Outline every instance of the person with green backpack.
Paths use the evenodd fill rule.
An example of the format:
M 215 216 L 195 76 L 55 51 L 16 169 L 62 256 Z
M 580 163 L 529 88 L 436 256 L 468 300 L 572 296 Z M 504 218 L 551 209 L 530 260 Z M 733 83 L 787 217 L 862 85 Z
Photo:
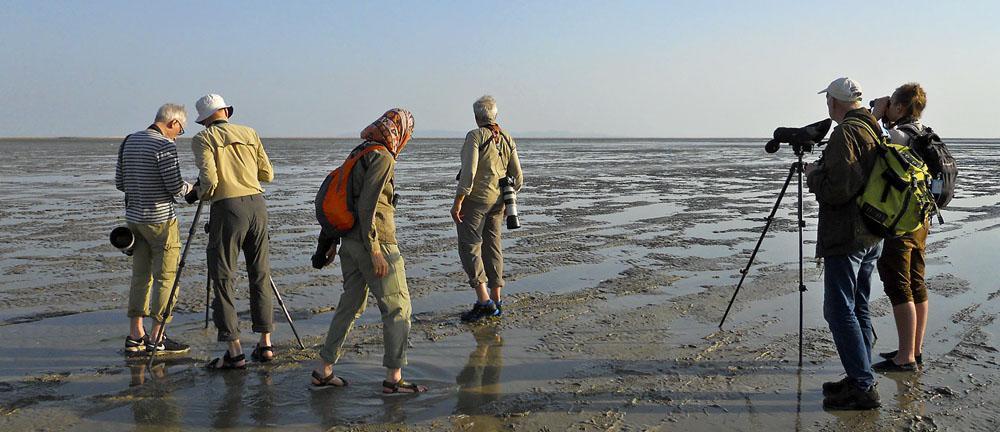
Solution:
M 898 350 L 880 354 L 885 360 L 873 365 L 873 369 L 880 372 L 911 372 L 916 370 L 917 364 L 922 364 L 922 350 L 928 314 L 928 297 L 924 274 L 926 241 L 929 229 L 929 221 L 925 221 L 922 227 L 911 233 L 885 239 L 882 257 L 878 260 L 877 269 L 893 308 L 893 314 L 898 335 Z M 915 140 L 925 129 L 919 120 L 926 105 L 926 93 L 918 83 L 907 83 L 897 88 L 890 97 L 883 97 L 873 101 L 873 115 L 882 121 L 888 131 L 891 142 L 913 148 Z
M 847 375 L 842 381 L 823 383 L 824 407 L 830 409 L 864 410 L 880 407 L 875 377 L 871 368 L 871 353 L 873 342 L 873 330 L 869 309 L 871 278 L 877 260 L 881 253 L 881 239 L 869 231 L 863 220 L 857 197 L 865 188 L 876 161 L 877 138 L 867 130 L 880 127 L 871 113 L 861 105 L 861 88 L 855 81 L 845 77 L 834 80 L 824 91 L 830 117 L 837 122 L 821 159 L 804 167 L 809 190 L 814 193 L 819 204 L 816 255 L 824 259 L 824 299 L 823 312 Z

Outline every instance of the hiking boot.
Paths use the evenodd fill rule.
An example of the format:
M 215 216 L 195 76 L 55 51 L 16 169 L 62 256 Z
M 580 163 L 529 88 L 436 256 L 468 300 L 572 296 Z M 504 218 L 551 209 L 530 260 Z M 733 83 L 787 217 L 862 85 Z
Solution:
M 484 318 L 498 316 L 498 311 L 495 304 L 491 301 L 486 302 L 488 303 L 483 304 L 476 302 L 471 310 L 461 315 L 461 320 L 465 322 L 476 322 Z
M 190 348 L 188 345 L 177 342 L 164 335 L 163 339 L 161 340 L 159 344 L 154 344 L 147 340 L 146 345 L 146 351 L 150 352 L 170 354 L 175 354 L 187 352 Z
M 130 335 L 126 337 L 124 351 L 128 354 L 142 352 L 145 348 L 145 342 L 144 337 L 133 339 Z
M 917 363 L 896 364 L 894 360 L 890 358 L 874 364 L 872 366 L 872 370 L 879 372 L 915 372 Z
M 898 350 L 889 352 L 881 353 L 880 352 L 879 356 L 885 359 L 893 360 L 898 354 Z M 922 358 L 922 354 L 918 354 L 920 355 L 915 355 L 915 360 L 918 365 L 923 365 Z
M 831 410 L 871 410 L 881 407 L 880 398 L 875 385 L 873 385 L 866 390 L 861 388 L 854 383 L 849 383 L 841 387 L 840 391 L 825 397 L 823 403 L 823 408 Z
M 826 397 L 840 392 L 845 385 L 853 384 L 853 380 L 849 377 L 845 377 L 839 381 L 833 382 L 825 382 L 822 384 L 823 396 Z

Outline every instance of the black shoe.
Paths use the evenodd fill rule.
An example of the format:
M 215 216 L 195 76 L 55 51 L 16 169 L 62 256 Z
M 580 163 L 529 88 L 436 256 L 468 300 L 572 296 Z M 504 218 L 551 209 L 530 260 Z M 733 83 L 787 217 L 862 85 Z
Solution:
M 497 300 L 499 301 L 494 302 L 497 311 L 495 315 L 495 316 L 500 317 L 502 316 L 503 312 L 502 307 L 503 303 L 501 300 Z
M 896 364 L 894 360 L 890 358 L 874 364 L 872 366 L 872 370 L 879 372 L 916 372 L 916 363 Z
M 885 359 L 893 360 L 898 354 L 898 350 L 889 352 L 881 353 L 880 352 L 879 356 Z M 919 365 L 923 365 L 922 358 L 922 354 L 915 356 L 916 363 Z
M 476 322 L 484 318 L 498 316 L 498 311 L 495 304 L 491 301 L 490 301 L 485 304 L 475 303 L 472 309 L 461 316 L 461 320 L 465 322 Z
M 145 342 L 144 337 L 133 339 L 130 335 L 126 337 L 124 350 L 126 354 L 138 353 L 144 350 L 145 346 Z
M 834 410 L 870 410 L 878 408 L 881 406 L 879 395 L 874 385 L 865 391 L 853 383 L 841 387 L 840 391 L 824 398 L 823 405 L 825 409 Z
M 146 345 L 146 351 L 150 352 L 170 354 L 177 354 L 187 352 L 190 348 L 188 345 L 177 342 L 164 335 L 163 339 L 161 340 L 159 344 L 154 344 L 147 340 Z
M 849 377 L 845 377 L 839 381 L 833 382 L 824 382 L 822 386 L 823 396 L 826 397 L 838 393 L 842 390 L 844 386 L 849 384 L 853 384 L 854 381 Z

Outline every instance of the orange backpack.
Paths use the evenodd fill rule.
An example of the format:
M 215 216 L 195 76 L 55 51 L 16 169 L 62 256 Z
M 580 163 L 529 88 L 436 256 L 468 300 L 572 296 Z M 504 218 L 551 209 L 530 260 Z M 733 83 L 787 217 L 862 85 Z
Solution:
M 316 215 L 319 223 L 324 231 L 330 232 L 337 237 L 341 237 L 351 230 L 355 223 L 356 219 L 354 212 L 348 205 L 348 189 L 351 173 L 355 165 L 362 157 L 371 152 L 381 150 L 388 152 L 387 148 L 382 144 L 373 142 L 366 142 L 354 149 L 343 164 L 328 174 L 320 187 L 315 200 Z

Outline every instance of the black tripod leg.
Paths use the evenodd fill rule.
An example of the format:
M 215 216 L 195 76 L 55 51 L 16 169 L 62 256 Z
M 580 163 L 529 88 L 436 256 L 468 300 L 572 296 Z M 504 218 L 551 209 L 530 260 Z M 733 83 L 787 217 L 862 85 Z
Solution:
M 766 223 L 762 232 L 744 269 L 740 270 L 741 276 L 740 280 L 735 290 L 723 316 L 719 324 L 720 330 L 725 322 L 736 298 L 744 281 L 747 276 L 762 243 L 766 235 L 783 198 L 794 173 L 796 172 L 797 166 L 793 164 L 789 171 L 788 175 L 780 191 L 770 214 L 766 219 Z
M 800 369 L 803 364 L 803 305 L 804 293 L 806 290 L 804 283 L 803 252 L 803 229 L 805 225 L 803 217 L 803 198 L 802 183 L 803 179 L 802 162 L 802 155 L 798 154 L 799 161 L 793 169 L 798 172 L 798 201 L 797 205 L 798 231 L 798 248 L 799 258 L 798 262 L 799 300 L 799 358 L 798 365 Z

